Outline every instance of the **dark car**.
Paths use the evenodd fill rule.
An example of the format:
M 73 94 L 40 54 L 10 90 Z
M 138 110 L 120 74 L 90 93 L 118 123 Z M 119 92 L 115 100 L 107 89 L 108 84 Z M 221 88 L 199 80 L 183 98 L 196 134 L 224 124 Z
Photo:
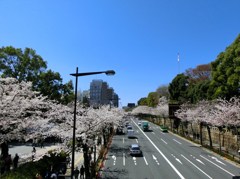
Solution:
M 124 130 L 123 126 L 118 126 L 116 130 L 116 134 L 120 135 L 124 134 Z

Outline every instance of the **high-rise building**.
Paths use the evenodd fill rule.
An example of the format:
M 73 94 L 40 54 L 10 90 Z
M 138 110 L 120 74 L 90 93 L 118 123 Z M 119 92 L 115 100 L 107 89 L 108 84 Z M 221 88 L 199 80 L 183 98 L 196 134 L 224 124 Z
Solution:
M 112 105 L 116 107 L 118 107 L 118 95 L 117 95 L 114 93 L 114 89 L 109 87 L 107 83 L 102 80 L 93 80 L 90 84 L 90 105 L 92 106 L 96 106 L 96 107 L 100 105 Z M 117 96 L 117 98 L 115 97 Z

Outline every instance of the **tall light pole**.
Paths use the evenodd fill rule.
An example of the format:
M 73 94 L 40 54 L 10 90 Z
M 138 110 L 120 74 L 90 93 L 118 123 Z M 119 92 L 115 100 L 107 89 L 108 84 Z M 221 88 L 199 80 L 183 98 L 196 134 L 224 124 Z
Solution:
M 71 173 L 71 179 L 73 179 L 74 171 L 74 164 L 75 158 L 74 160 L 75 154 L 75 137 L 76 121 L 76 114 L 77 98 L 77 93 L 78 77 L 81 76 L 85 76 L 99 74 L 105 73 L 107 75 L 114 75 L 115 73 L 115 71 L 113 70 L 102 71 L 96 72 L 90 72 L 82 73 L 78 73 L 78 66 L 76 69 L 76 73 L 71 74 L 69 75 L 74 76 L 76 77 L 75 88 L 75 94 L 74 111 L 73 128 L 73 137 L 72 141 L 73 139 L 72 146 L 72 156 Z

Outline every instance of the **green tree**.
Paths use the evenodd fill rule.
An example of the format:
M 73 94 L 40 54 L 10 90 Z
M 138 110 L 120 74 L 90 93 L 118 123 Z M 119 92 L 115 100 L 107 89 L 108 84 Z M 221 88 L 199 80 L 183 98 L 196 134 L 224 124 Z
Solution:
M 0 71 L 2 74 L 1 76 L 5 78 L 8 77 L 12 77 L 18 79 L 19 82 L 24 81 L 32 81 L 34 86 L 38 80 L 38 76 L 43 72 L 45 71 L 47 67 L 47 63 L 42 58 L 42 57 L 36 54 L 35 50 L 28 48 L 26 48 L 23 52 L 21 49 L 12 47 L 13 46 L 7 46 L 9 47 L 4 47 L 0 48 Z
M 50 70 L 46 71 L 47 67 L 47 62 L 43 60 L 41 56 L 35 53 L 37 52 L 30 48 L 26 48 L 23 50 L 9 46 L 5 47 L 0 48 L 0 67 L 1 77 L 5 78 L 10 77 L 16 78 L 19 82 L 24 81 L 31 81 L 33 85 L 33 90 L 40 91 L 43 95 L 48 96 L 48 98 L 52 100 L 56 100 L 62 103 L 66 104 L 74 99 L 72 80 L 65 84 L 62 84 L 62 79 L 59 73 Z
M 164 96 L 168 99 L 169 98 L 168 85 L 162 85 L 158 87 L 156 91 L 158 93 L 159 97 Z
M 143 105 L 147 106 L 148 104 L 147 99 L 148 98 L 145 97 L 141 98 L 139 101 L 138 99 L 138 103 L 137 101 L 138 105 L 142 105 L 145 106 Z
M 234 96 L 239 96 L 240 92 L 240 39 L 240 34 L 236 39 L 231 45 L 226 48 L 225 52 L 220 53 L 215 61 L 211 63 L 212 71 L 212 79 L 208 92 L 208 97 L 214 99 L 219 97 L 229 99 Z
M 159 99 L 159 96 L 157 92 L 150 92 L 148 95 L 147 99 L 147 103 L 149 107 L 156 107 L 158 103 Z
M 179 103 L 183 103 L 187 101 L 188 101 L 187 90 L 189 84 L 188 79 L 190 77 L 183 75 L 185 74 L 178 74 L 172 81 L 169 86 L 168 90 L 170 95 L 170 99 L 171 101 L 175 101 Z

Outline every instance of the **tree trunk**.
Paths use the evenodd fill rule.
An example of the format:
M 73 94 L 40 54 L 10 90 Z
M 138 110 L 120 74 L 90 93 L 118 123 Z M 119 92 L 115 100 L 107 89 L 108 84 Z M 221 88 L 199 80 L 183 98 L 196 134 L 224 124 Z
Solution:
M 219 126 L 219 152 L 221 152 L 221 128 Z
M 184 129 L 184 125 L 182 121 L 181 123 L 182 131 L 182 135 L 185 136 Z
M 191 139 L 195 140 L 194 136 L 194 132 L 192 122 L 191 124 L 191 129 L 193 138 Z
M 210 128 L 207 124 L 207 128 L 209 139 L 209 145 L 211 149 L 212 147 L 212 141 Z
M 200 144 L 203 145 L 202 131 L 203 124 L 204 123 L 200 122 Z
M 0 166 L 0 176 L 6 171 L 8 171 L 8 168 L 10 170 L 11 161 L 11 157 L 9 161 L 9 148 L 7 142 L 3 142 L 1 145 L 1 152 L 0 159 L 0 163 L 2 163 L 4 164 Z
M 89 148 L 87 144 L 84 144 L 83 147 L 83 153 L 84 159 L 85 173 L 86 179 L 90 179 L 90 161 L 89 152 Z

